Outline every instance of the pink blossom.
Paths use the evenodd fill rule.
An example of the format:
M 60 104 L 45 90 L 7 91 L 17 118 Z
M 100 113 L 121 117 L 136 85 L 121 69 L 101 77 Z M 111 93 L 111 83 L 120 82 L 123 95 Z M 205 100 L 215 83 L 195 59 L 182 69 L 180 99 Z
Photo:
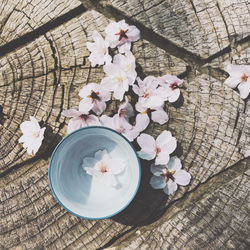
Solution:
M 130 26 L 124 21 L 126 20 L 122 20 L 118 22 L 112 22 L 106 27 L 105 31 L 106 35 L 106 39 L 109 43 L 110 47 L 113 48 L 118 47 L 120 53 L 130 50 L 131 46 L 131 42 L 133 42 L 139 40 L 140 36 L 140 31 L 134 26 Z
M 169 195 L 176 191 L 178 187 L 177 184 L 183 186 L 185 186 L 189 184 L 191 179 L 191 175 L 184 170 L 181 169 L 182 165 L 180 159 L 177 157 L 171 157 L 168 163 L 169 164 L 161 165 L 156 165 L 154 163 L 151 167 L 151 171 L 154 175 L 155 176 L 151 177 L 150 182 L 151 186 L 155 189 L 163 189 L 164 192 Z
M 226 79 L 225 84 L 232 88 L 236 88 L 237 87 L 240 93 L 240 97 L 243 99 L 247 98 L 250 92 L 250 65 L 235 65 L 229 64 L 226 69 L 230 76 Z
M 165 164 L 167 164 L 169 160 L 169 155 L 175 150 L 177 145 L 176 138 L 174 138 L 171 134 L 171 132 L 165 130 L 158 136 L 156 140 L 151 136 L 147 134 L 143 133 L 137 138 L 137 142 L 141 148 L 141 151 L 138 152 L 140 158 L 147 160 L 151 160 L 155 159 L 155 161 L 156 165 Z
M 105 102 L 109 101 L 111 98 L 111 93 L 100 85 L 95 83 L 90 83 L 82 88 L 79 93 L 79 96 L 83 98 L 83 99 L 80 103 L 80 110 L 88 111 L 92 109 L 97 115 L 100 115 L 106 108 L 106 104 Z
M 68 124 L 68 133 L 70 133 L 76 130 L 86 126 L 91 126 L 100 125 L 99 118 L 94 115 L 88 113 L 88 112 L 80 110 L 72 109 L 68 109 L 70 110 L 63 111 L 62 114 L 63 115 L 67 117 L 71 117 Z
M 91 66 L 94 67 L 97 65 L 102 65 L 105 63 L 110 63 L 112 59 L 108 52 L 109 43 L 103 39 L 103 38 L 95 29 L 93 32 L 92 38 L 93 36 L 94 43 L 87 42 L 86 44 L 89 51 L 91 51 L 91 53 L 89 57 L 90 63 L 91 61 Z
M 158 94 L 157 89 L 159 83 L 158 79 L 153 76 L 148 76 L 142 81 L 139 77 L 137 78 L 138 86 L 137 85 L 133 85 L 133 91 L 139 96 L 139 100 L 144 107 L 151 108 L 159 107 L 163 105 L 164 101 L 164 99 Z
M 161 86 L 158 90 L 159 95 L 166 101 L 166 100 L 172 103 L 177 101 L 180 95 L 180 86 L 183 82 L 184 81 L 175 76 L 169 75 L 168 74 L 158 78 Z

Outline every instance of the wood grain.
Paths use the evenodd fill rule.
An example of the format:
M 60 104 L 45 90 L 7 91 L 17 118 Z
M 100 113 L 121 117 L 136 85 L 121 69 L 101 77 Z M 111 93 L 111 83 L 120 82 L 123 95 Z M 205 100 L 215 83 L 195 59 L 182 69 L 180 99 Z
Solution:
M 0 46 L 8 50 L 0 52 L 0 225 L 0 249 L 23 249 L 95 249 L 107 247 L 134 249 L 230 249 L 245 249 L 249 243 L 249 184 L 250 126 L 250 107 L 249 100 L 243 101 L 235 90 L 230 89 L 223 83 L 226 78 L 224 67 L 227 63 L 246 64 L 250 62 L 248 3 L 244 1 L 194 1 L 99 1 L 82 0 L 83 8 L 78 1 L 21 1 L 17 3 L 7 0 L 1 3 L 0 32 Z M 181 187 L 174 195 L 167 197 L 163 192 L 152 189 L 149 184 L 150 174 L 148 162 L 142 161 L 142 182 L 137 195 L 131 204 L 126 210 L 112 218 L 100 221 L 88 221 L 77 218 L 65 211 L 55 200 L 50 192 L 47 174 L 49 159 L 56 144 L 65 136 L 68 120 L 61 115 L 61 111 L 78 105 L 80 99 L 78 95 L 79 89 L 91 82 L 100 82 L 104 75 L 102 67 L 92 68 L 88 60 L 89 52 L 86 47 L 86 41 L 91 41 L 94 28 L 103 34 L 106 25 L 112 20 L 120 20 L 124 18 L 130 23 L 138 25 L 142 32 L 142 39 L 133 45 L 133 50 L 137 63 L 138 75 L 143 78 L 148 75 L 160 76 L 168 73 L 181 76 L 185 81 L 181 99 L 178 103 L 165 105 L 170 119 L 167 125 L 151 124 L 146 132 L 156 137 L 164 129 L 170 130 L 179 142 L 177 153 L 181 158 L 184 168 L 192 174 L 191 184 L 187 187 Z M 29 119 L 30 114 L 35 116 L 46 129 L 45 139 L 43 145 L 36 156 L 29 156 L 18 142 L 21 132 L 19 128 L 20 123 Z M 108 115 L 117 107 L 117 102 L 112 101 L 107 111 Z

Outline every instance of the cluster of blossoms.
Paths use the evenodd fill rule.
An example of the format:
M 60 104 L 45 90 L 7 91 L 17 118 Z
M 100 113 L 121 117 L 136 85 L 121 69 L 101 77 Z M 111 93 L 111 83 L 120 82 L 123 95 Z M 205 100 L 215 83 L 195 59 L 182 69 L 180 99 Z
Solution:
M 250 90 L 250 65 L 233 65 L 231 64 L 227 66 L 226 71 L 228 72 L 230 76 L 226 79 L 225 84 L 232 88 L 236 88 L 237 87 L 240 93 L 240 97 L 243 99 L 245 99 L 249 96 Z
M 138 156 L 143 159 L 150 160 L 155 159 L 155 163 L 151 168 L 154 175 L 150 182 L 153 188 L 163 188 L 166 193 L 170 194 L 177 189 L 177 184 L 182 185 L 187 185 L 191 178 L 190 174 L 180 169 L 181 165 L 180 160 L 176 157 L 169 158 L 176 148 L 176 140 L 169 131 L 163 131 L 155 141 L 152 136 L 142 133 L 148 126 L 151 120 L 162 125 L 168 121 L 168 116 L 164 109 L 165 102 L 173 103 L 177 101 L 180 95 L 180 86 L 183 81 L 177 77 L 168 74 L 161 77 L 149 76 L 142 80 L 137 75 L 135 58 L 131 50 L 131 43 L 140 39 L 140 31 L 134 26 L 130 26 L 123 20 L 118 22 L 113 22 L 108 25 L 105 30 L 106 35 L 105 39 L 95 30 L 92 36 L 94 42 L 87 42 L 87 48 L 91 53 L 89 57 L 92 67 L 99 65 L 103 65 L 105 76 L 100 83 L 91 83 L 83 87 L 79 93 L 81 100 L 78 107 L 67 110 L 61 113 L 65 116 L 70 118 L 68 125 L 68 133 L 85 126 L 91 126 L 96 125 L 109 127 L 125 136 L 130 141 L 134 141 L 137 137 L 137 141 L 141 148 Z M 91 170 L 88 163 L 93 161 L 94 158 L 88 159 L 84 163 L 84 168 L 88 174 L 98 176 L 103 175 L 103 180 L 108 179 L 110 184 L 114 185 L 114 178 L 111 178 L 113 169 L 112 167 L 105 167 L 105 172 L 103 166 L 109 161 L 105 155 L 104 163 L 96 162 Z M 120 101 L 126 100 L 119 108 L 117 112 L 111 117 L 104 114 L 108 102 L 112 97 Z M 130 88 L 139 97 L 134 109 L 129 100 L 126 94 Z M 115 55 L 112 57 L 109 53 L 112 48 Z M 100 153 L 96 152 L 98 158 Z M 36 153 L 36 148 L 32 151 Z M 162 183 L 164 178 L 165 184 Z

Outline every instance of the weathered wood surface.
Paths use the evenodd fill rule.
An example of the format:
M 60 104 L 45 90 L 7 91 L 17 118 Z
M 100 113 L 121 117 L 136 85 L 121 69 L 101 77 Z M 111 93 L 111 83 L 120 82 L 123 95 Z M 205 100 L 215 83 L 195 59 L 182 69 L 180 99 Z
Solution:
M 231 61 L 238 64 L 250 64 L 250 7 L 247 1 L 240 0 L 206 1 L 140 1 L 136 0 L 122 1 L 94 1 L 82 0 L 83 8 L 78 1 L 40 1 L 34 0 L 17 2 L 6 0 L 1 2 L 0 31 L 0 162 L 0 249 L 12 248 L 31 249 L 37 248 L 60 249 L 95 249 L 105 247 L 136 249 L 220 249 L 246 249 L 250 242 L 249 198 L 250 154 L 250 102 L 241 100 L 238 93 L 222 84 L 226 77 L 223 66 Z M 120 20 L 125 18 L 127 22 L 136 24 L 142 31 L 142 39 L 134 44 L 133 51 L 138 63 L 139 75 L 144 76 L 151 74 L 157 76 L 167 73 L 179 75 L 184 78 L 183 103 L 177 106 L 166 105 L 170 119 L 165 126 L 151 125 L 146 131 L 156 136 L 164 129 L 168 128 L 176 137 L 180 145 L 178 153 L 181 157 L 184 168 L 192 174 L 192 181 L 188 187 L 179 189 L 174 196 L 168 197 L 162 192 L 154 190 L 149 186 L 150 173 L 147 162 L 143 162 L 142 183 L 136 198 L 126 210 L 113 218 L 100 221 L 90 221 L 79 219 L 66 212 L 57 204 L 50 191 L 47 178 L 47 173 L 49 158 L 54 147 L 66 134 L 67 120 L 61 115 L 61 111 L 76 105 L 79 101 L 78 92 L 81 87 L 90 82 L 99 82 L 104 75 L 102 67 L 91 68 L 87 58 L 89 54 L 85 44 L 90 41 L 93 29 L 103 32 L 110 19 Z M 19 124 L 28 118 L 32 114 L 47 127 L 44 144 L 35 157 L 28 156 L 17 141 L 21 134 Z

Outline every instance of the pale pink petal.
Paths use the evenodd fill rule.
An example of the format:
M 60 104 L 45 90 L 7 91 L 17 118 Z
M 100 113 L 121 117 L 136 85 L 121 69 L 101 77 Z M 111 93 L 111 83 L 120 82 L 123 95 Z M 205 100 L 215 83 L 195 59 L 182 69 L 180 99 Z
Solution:
M 100 85 L 100 94 L 99 95 L 102 101 L 105 102 L 109 101 L 111 98 L 111 93 L 112 92 L 108 91 L 102 87 Z
M 163 124 L 167 122 L 168 120 L 168 116 L 166 112 L 162 109 L 160 109 L 153 111 L 151 114 L 151 118 L 153 121 L 158 123 L 162 125 Z
M 94 156 L 96 160 L 100 160 L 105 156 L 103 155 L 108 155 L 108 153 L 106 149 L 102 149 L 104 150 L 97 150 L 99 151 L 95 152 L 95 156 Z
M 137 114 L 136 119 L 135 129 L 140 132 L 141 132 L 146 129 L 150 122 L 150 120 L 147 114 Z
M 180 185 L 185 186 L 189 184 L 191 179 L 191 175 L 187 172 L 184 170 L 180 170 L 176 172 L 173 176 L 175 178 L 175 182 Z
M 180 95 L 180 89 L 178 88 L 174 90 L 173 90 L 171 94 L 168 98 L 168 101 L 171 103 L 176 102 L 178 99 Z
M 170 195 L 176 191 L 178 187 L 177 184 L 170 179 L 169 179 L 164 189 L 162 190 L 168 195 Z
M 85 98 L 81 100 L 79 106 L 79 111 L 80 111 L 84 114 L 86 114 L 93 108 L 94 104 L 94 102 L 93 104 L 91 98 Z
M 156 147 L 155 139 L 150 135 L 143 133 L 137 138 L 137 143 L 138 143 L 142 150 L 142 151 L 147 152 L 154 152 Z
M 165 130 L 157 137 L 156 142 L 157 146 L 164 152 L 166 152 L 170 154 L 176 149 L 177 145 L 177 143 L 176 138 L 171 135 L 171 132 Z
M 118 49 L 119 53 L 125 53 L 129 51 L 130 51 L 131 47 L 131 43 L 129 42 L 127 42 L 123 44 L 118 46 Z
M 155 152 L 154 151 L 150 152 L 146 152 L 141 150 L 142 151 L 139 151 L 137 152 L 139 157 L 142 159 L 147 160 L 151 160 L 155 158 Z
M 136 85 L 134 84 L 132 88 L 135 94 L 140 95 L 140 88 Z
M 80 118 L 71 118 L 69 121 L 67 130 L 68 134 L 76 130 L 81 128 L 82 126 L 83 128 L 83 124 Z
M 106 107 L 106 103 L 101 101 L 96 101 L 94 104 L 94 105 L 92 109 L 97 115 L 100 115 L 101 114 L 105 111 Z
M 74 109 L 68 109 L 70 110 L 66 110 L 62 112 L 62 116 L 63 115 L 67 117 L 78 117 L 81 113 L 81 112 Z
M 148 90 L 153 91 L 156 89 L 159 84 L 157 78 L 153 76 L 147 76 L 143 81 L 144 84 Z
M 86 85 L 82 88 L 81 89 L 79 92 L 79 96 L 82 98 L 85 98 L 91 94 L 91 90 L 93 89 L 93 90 L 95 89 L 97 84 L 94 83 L 90 83 Z
M 168 163 L 169 161 L 170 156 L 169 156 L 168 152 L 161 151 L 158 155 L 159 156 L 156 156 L 155 164 L 158 165 L 164 165 Z
M 241 81 L 240 82 L 240 77 L 236 76 L 237 77 L 229 77 L 225 80 L 225 84 L 230 87 L 232 88 L 236 88 L 237 86 Z
M 111 159 L 109 162 L 108 169 L 109 173 L 115 175 L 117 175 L 123 172 L 124 168 L 125 170 L 126 162 L 124 160 L 118 159 Z
M 175 171 L 176 171 L 176 172 L 180 170 L 182 166 L 180 159 L 178 157 L 174 156 L 175 157 L 171 157 L 168 163 L 167 169 L 168 168 L 170 172 Z
M 160 96 L 152 96 L 148 98 L 143 100 L 142 105 L 148 108 L 154 108 L 161 107 L 163 105 L 164 101 Z
M 166 182 L 164 177 L 162 176 L 152 176 L 150 180 L 150 186 L 151 184 L 152 188 L 157 189 L 162 189 L 166 186 Z
M 94 167 L 97 162 L 97 159 L 95 158 L 89 157 L 85 157 L 83 160 L 82 168 L 83 166 L 83 168 L 88 167 Z
M 145 113 L 147 113 L 147 109 L 149 109 L 144 106 L 143 107 L 142 100 L 141 98 L 138 99 L 140 100 L 136 103 L 135 108 L 138 112 L 143 113 L 147 114 Z
M 117 87 L 114 91 L 114 98 L 119 100 L 122 101 L 126 90 L 122 87 Z
M 99 118 L 94 115 L 88 115 L 88 117 L 86 121 L 87 125 L 90 126 L 99 126 L 100 124 Z
M 115 129 L 114 125 L 113 118 L 106 115 L 102 115 L 100 118 L 100 121 L 102 125 L 110 128 Z
M 246 99 L 248 96 L 250 92 L 250 78 L 247 82 L 241 83 L 240 83 L 238 87 L 240 94 L 240 96 L 242 99 Z
M 158 165 L 152 164 L 150 169 L 151 169 L 152 174 L 156 176 L 161 176 L 164 172 L 165 174 L 166 166 L 167 165 Z

